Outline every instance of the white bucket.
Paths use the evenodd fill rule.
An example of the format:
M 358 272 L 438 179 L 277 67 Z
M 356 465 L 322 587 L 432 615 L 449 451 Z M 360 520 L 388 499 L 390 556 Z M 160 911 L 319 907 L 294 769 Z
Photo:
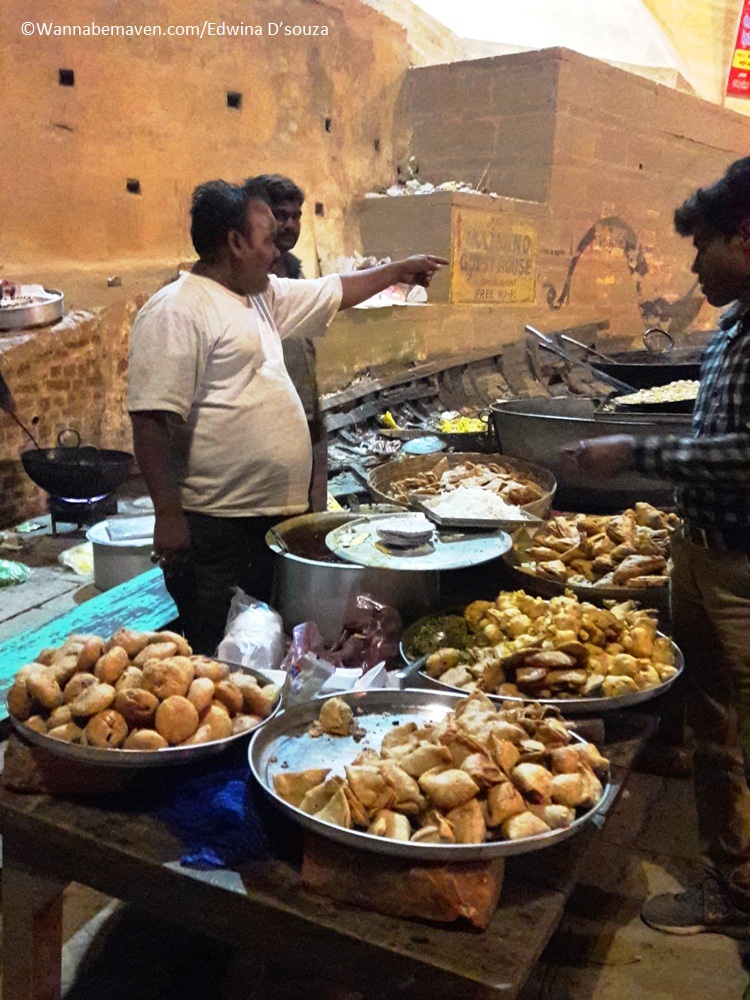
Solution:
M 143 520 L 142 533 L 139 537 L 112 540 L 108 530 L 110 526 L 114 528 L 125 521 L 136 522 L 136 518 L 130 517 L 124 518 L 114 517 L 98 523 L 90 528 L 86 534 L 87 540 L 93 544 L 94 582 L 97 589 L 106 591 L 154 567 L 150 558 L 153 547 L 153 530 L 154 516 L 150 515 L 138 520 Z

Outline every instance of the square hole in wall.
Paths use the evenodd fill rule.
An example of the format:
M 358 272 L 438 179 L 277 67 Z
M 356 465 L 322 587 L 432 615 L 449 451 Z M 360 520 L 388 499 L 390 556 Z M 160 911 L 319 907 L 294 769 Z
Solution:
M 59 85 L 62 86 L 73 87 L 75 84 L 75 75 L 73 69 L 61 69 L 58 70 L 59 80 Z
M 242 105 L 242 93 L 235 91 L 227 91 L 226 98 L 228 108 L 237 109 L 241 109 Z
M 129 193 L 136 194 L 141 194 L 141 184 L 139 180 L 132 178 L 128 178 L 126 181 L 126 188 Z
M 315 210 L 315 215 L 320 217 L 324 216 L 325 212 L 324 204 L 321 202 L 316 202 L 314 212 Z

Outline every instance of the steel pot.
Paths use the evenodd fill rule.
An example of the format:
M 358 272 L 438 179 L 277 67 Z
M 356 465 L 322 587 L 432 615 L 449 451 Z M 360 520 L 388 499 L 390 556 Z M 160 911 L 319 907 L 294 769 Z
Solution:
M 325 549 L 324 536 L 335 528 L 362 515 L 345 512 L 324 512 L 300 515 L 282 522 L 266 535 L 266 542 L 275 553 L 272 605 L 281 613 L 286 632 L 304 621 L 316 622 L 326 644 L 332 644 L 340 637 L 348 602 L 359 594 L 366 593 L 395 607 L 407 623 L 439 606 L 439 574 L 435 572 L 374 569 L 343 562 Z
M 577 397 L 549 398 L 545 397 L 501 402 L 492 406 L 492 417 L 500 450 L 504 454 L 544 465 L 554 473 L 558 483 L 555 504 L 558 509 L 596 513 L 618 512 L 638 501 L 646 501 L 658 506 L 671 506 L 673 502 L 673 484 L 665 480 L 642 476 L 634 471 L 614 478 L 598 480 L 570 470 L 561 463 L 560 449 L 563 445 L 579 439 L 616 434 L 629 434 L 639 439 L 654 435 L 691 436 L 691 417 L 687 415 L 608 414 L 596 415 L 596 400 Z

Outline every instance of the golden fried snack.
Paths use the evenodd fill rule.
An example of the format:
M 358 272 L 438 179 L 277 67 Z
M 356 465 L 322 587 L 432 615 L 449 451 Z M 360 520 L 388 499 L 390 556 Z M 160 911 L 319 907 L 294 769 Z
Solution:
M 33 702 L 27 688 L 27 681 L 24 679 L 17 679 L 9 690 L 7 698 L 8 708 L 11 715 L 22 721 L 28 719 L 32 713 Z
M 45 665 L 50 665 L 52 662 L 55 655 L 58 651 L 56 647 L 44 647 L 36 657 L 36 662 Z
M 174 663 L 169 659 L 148 659 L 143 666 L 142 684 L 144 689 L 152 693 L 160 700 L 164 700 L 172 696 L 180 696 L 184 697 L 187 693 L 191 682 L 182 666 Z
M 177 645 L 173 642 L 151 642 L 141 650 L 133 660 L 134 665 L 139 666 L 144 666 L 148 660 L 165 660 L 177 655 Z
M 494 827 L 500 826 L 511 816 L 522 813 L 526 808 L 523 798 L 513 784 L 510 781 L 494 786 L 489 790 L 487 798 L 488 814 L 487 825 Z
M 157 708 L 155 716 L 155 730 L 173 745 L 181 743 L 188 738 L 197 730 L 200 720 L 194 705 L 185 697 L 178 695 L 170 695 Z
M 453 828 L 456 842 L 460 844 L 483 843 L 486 837 L 487 829 L 483 810 L 477 799 L 473 798 L 464 804 L 449 811 L 446 818 Z
M 247 731 L 256 727 L 263 721 L 259 716 L 244 714 L 237 714 L 232 720 L 232 734 L 237 735 Z
M 505 837 L 510 840 L 522 839 L 538 835 L 543 833 L 550 832 L 550 828 L 544 820 L 528 811 L 509 817 L 502 825 L 502 831 Z
M 41 734 L 46 734 L 47 730 L 47 721 L 40 715 L 33 715 L 25 720 L 25 725 L 30 729 Z
M 99 658 L 94 667 L 94 675 L 102 682 L 114 685 L 124 671 L 130 664 L 128 653 L 122 647 L 114 646 Z
M 277 773 L 273 778 L 274 788 L 279 797 L 293 806 L 298 807 L 307 793 L 324 782 L 330 772 L 330 768 L 319 768 L 293 773 Z
M 128 750 L 138 750 L 153 751 L 165 748 L 169 745 L 162 735 L 154 730 L 146 729 L 134 729 L 127 737 L 123 745 L 123 749 Z
M 114 708 L 125 720 L 130 728 L 151 728 L 159 702 L 158 698 L 150 692 L 144 689 L 137 689 L 127 688 L 116 693 Z
M 69 703 L 70 711 L 74 717 L 89 717 L 105 710 L 113 704 L 116 693 L 113 686 L 98 682 L 95 678 L 95 683 L 85 688 Z
M 445 811 L 456 808 L 473 798 L 479 791 L 478 785 L 463 771 L 453 768 L 445 770 L 435 768 L 419 776 L 419 785 L 423 792 L 428 795 L 430 799 L 438 809 Z
M 93 686 L 99 683 L 96 677 L 92 674 L 79 672 L 72 677 L 65 686 L 63 694 L 65 702 L 69 704 L 75 700 L 86 688 Z
M 408 819 L 400 814 L 383 808 L 375 816 L 367 831 L 370 835 L 405 841 L 410 841 L 412 830 Z M 322 819 L 322 813 L 317 817 Z
M 61 726 L 73 721 L 72 714 L 67 703 L 56 708 L 51 712 L 47 721 L 47 728 L 50 729 Z
M 106 649 L 118 646 L 125 649 L 131 659 L 137 656 L 149 643 L 154 641 L 154 634 L 145 632 L 136 632 L 127 628 L 121 628 L 115 632 L 105 645 Z
M 244 708 L 247 713 L 261 716 L 261 718 L 267 718 L 271 713 L 278 697 L 279 693 L 279 687 L 275 685 L 267 685 L 262 688 L 259 687 L 255 689 L 249 686 L 243 690 L 243 694 Z
M 48 668 L 55 680 L 63 687 L 74 675 L 78 670 L 78 663 L 79 655 L 73 654 L 69 654 L 54 659 Z
M 161 631 L 155 634 L 155 641 L 159 643 L 166 642 L 171 642 L 175 644 L 177 648 L 177 655 L 184 657 L 190 657 L 192 653 L 192 649 L 185 638 L 181 635 L 170 631 Z
M 205 656 L 193 656 L 191 659 L 194 667 L 195 677 L 207 677 L 216 683 L 229 677 L 230 669 L 228 665 L 224 664 Z
M 105 643 L 104 639 L 98 636 L 93 636 L 87 639 L 77 657 L 77 667 L 79 671 L 91 671 L 97 662 L 103 655 L 105 651 Z
M 63 692 L 53 673 L 51 666 L 44 671 L 31 674 L 26 681 L 27 690 L 32 699 L 37 703 L 48 710 L 52 710 L 63 703 Z
M 135 689 L 142 688 L 143 684 L 143 669 L 131 665 L 126 668 L 115 683 L 115 688 L 118 693 L 127 689 Z
M 91 717 L 84 730 L 88 745 L 100 748 L 118 748 L 123 745 L 128 734 L 128 724 L 122 715 L 114 709 L 107 709 Z
M 46 735 L 54 739 L 60 740 L 64 742 L 79 743 L 84 739 L 84 731 L 74 721 L 48 730 Z
M 214 681 L 207 677 L 196 677 L 191 683 L 186 696 L 193 704 L 200 715 L 211 703 L 214 697 L 215 689 Z
M 218 682 L 215 686 L 215 699 L 222 703 L 227 709 L 231 717 L 242 711 L 244 704 L 243 693 L 239 688 L 229 680 L 224 680 Z

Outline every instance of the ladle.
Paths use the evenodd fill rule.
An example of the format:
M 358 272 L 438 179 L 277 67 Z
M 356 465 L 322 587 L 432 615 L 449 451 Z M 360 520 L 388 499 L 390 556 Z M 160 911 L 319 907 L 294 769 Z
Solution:
M 599 370 L 593 365 L 582 359 L 577 358 L 570 354 L 557 344 L 554 340 L 530 325 L 525 325 L 525 331 L 537 337 L 540 341 L 542 346 L 559 357 L 575 365 L 582 367 L 590 372 L 598 379 L 618 390 L 622 393 L 633 393 L 637 390 L 632 386 Z

